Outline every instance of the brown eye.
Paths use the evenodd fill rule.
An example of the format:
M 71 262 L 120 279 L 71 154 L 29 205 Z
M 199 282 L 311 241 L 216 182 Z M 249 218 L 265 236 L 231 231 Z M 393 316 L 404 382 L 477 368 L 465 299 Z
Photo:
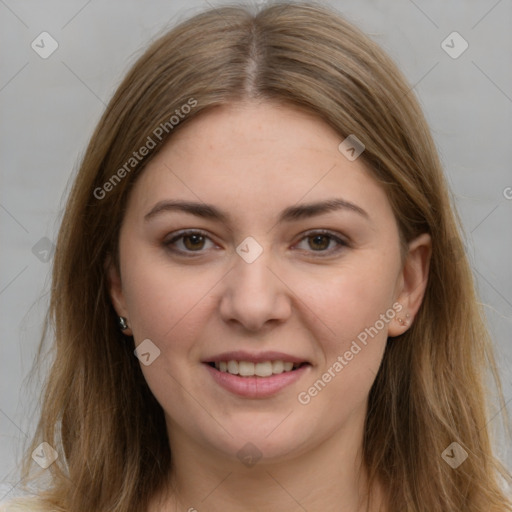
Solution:
M 307 247 L 302 249 L 311 252 L 331 254 L 340 250 L 344 247 L 347 247 L 349 244 L 333 233 L 328 231 L 317 231 L 308 233 L 302 238 L 300 243 L 307 242 Z
M 184 244 L 185 247 L 190 250 L 194 250 L 201 249 L 204 244 L 204 239 L 206 238 L 201 235 L 195 234 L 191 234 L 193 235 L 186 235 L 182 237 Z M 188 244 L 187 241 L 191 241 Z
M 169 240 L 164 242 L 164 246 L 170 250 L 179 254 L 190 255 L 186 253 L 201 253 L 206 248 L 205 245 L 207 241 L 211 241 L 209 237 L 204 233 L 200 231 L 188 231 L 179 233 Z
M 320 235 L 317 235 L 309 236 L 308 239 L 310 242 L 310 247 L 317 249 L 323 250 L 327 248 L 328 248 L 331 238 L 327 235 L 322 235 L 324 234 Z

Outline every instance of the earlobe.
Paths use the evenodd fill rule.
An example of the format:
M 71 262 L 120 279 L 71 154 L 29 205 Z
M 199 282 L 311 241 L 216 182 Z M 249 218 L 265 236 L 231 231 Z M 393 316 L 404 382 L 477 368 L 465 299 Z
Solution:
M 132 335 L 132 331 L 128 326 L 128 321 L 129 315 L 125 303 L 122 287 L 122 283 L 120 274 L 110 255 L 108 255 L 104 266 L 107 279 L 110 298 L 114 308 L 119 318 L 117 320 L 121 330 L 127 335 Z
M 415 316 L 421 305 L 427 287 L 432 247 L 431 237 L 428 233 L 424 233 L 419 236 L 409 243 L 408 252 L 402 270 L 400 277 L 401 286 L 396 300 L 402 305 L 402 310 L 397 315 L 389 328 L 388 333 L 390 337 L 397 336 L 404 333 L 413 323 Z

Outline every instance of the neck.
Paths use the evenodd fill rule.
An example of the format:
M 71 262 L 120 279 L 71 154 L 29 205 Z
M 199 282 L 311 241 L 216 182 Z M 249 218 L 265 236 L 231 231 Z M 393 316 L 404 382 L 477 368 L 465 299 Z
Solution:
M 237 460 L 230 459 L 217 451 L 200 447 L 182 431 L 173 427 L 170 440 L 173 457 L 173 468 L 169 486 L 164 494 L 160 495 L 154 508 L 150 507 L 150 511 L 161 512 L 189 511 L 230 512 L 243 510 L 249 512 L 260 510 L 275 512 L 286 510 L 308 511 L 341 510 L 348 512 L 376 512 L 382 509 L 382 487 L 378 484 L 371 490 L 374 498 L 371 509 L 367 507 L 368 490 L 366 472 L 362 464 L 361 452 L 363 428 L 358 429 L 351 425 L 350 429 L 341 430 L 316 445 L 315 449 L 306 451 L 293 457 L 266 461 L 262 459 L 249 468 Z

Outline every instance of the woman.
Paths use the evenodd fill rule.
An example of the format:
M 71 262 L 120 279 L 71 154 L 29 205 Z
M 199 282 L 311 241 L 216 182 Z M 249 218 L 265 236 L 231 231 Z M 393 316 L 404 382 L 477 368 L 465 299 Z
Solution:
M 475 295 L 472 277 L 436 150 L 418 103 L 400 72 L 377 45 L 330 9 L 309 3 L 270 5 L 254 15 L 242 7 L 215 8 L 184 22 L 156 41 L 136 63 L 114 95 L 91 140 L 68 201 L 55 254 L 50 316 L 55 329 L 55 357 L 45 392 L 40 423 L 24 467 L 27 481 L 38 457 L 50 483 L 32 504 L 32 509 L 70 511 L 224 511 L 243 510 L 504 512 L 512 509 L 503 487 L 512 477 L 492 453 L 484 369 L 490 369 L 501 392 L 490 339 Z

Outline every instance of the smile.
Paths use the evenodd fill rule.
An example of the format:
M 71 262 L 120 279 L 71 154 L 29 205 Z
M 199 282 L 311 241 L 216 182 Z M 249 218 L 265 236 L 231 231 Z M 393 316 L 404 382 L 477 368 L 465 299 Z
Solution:
M 216 384 L 231 394 L 247 398 L 268 398 L 278 393 L 296 382 L 311 370 L 311 363 L 297 363 L 278 361 L 268 361 L 256 363 L 231 360 L 205 363 L 203 364 Z
M 256 363 L 248 361 L 241 361 L 229 360 L 231 361 L 210 362 L 210 366 L 214 367 L 221 372 L 226 372 L 235 375 L 239 375 L 243 377 L 252 377 L 250 376 L 266 377 L 292 371 L 307 363 L 295 363 L 280 360 L 260 362 Z

